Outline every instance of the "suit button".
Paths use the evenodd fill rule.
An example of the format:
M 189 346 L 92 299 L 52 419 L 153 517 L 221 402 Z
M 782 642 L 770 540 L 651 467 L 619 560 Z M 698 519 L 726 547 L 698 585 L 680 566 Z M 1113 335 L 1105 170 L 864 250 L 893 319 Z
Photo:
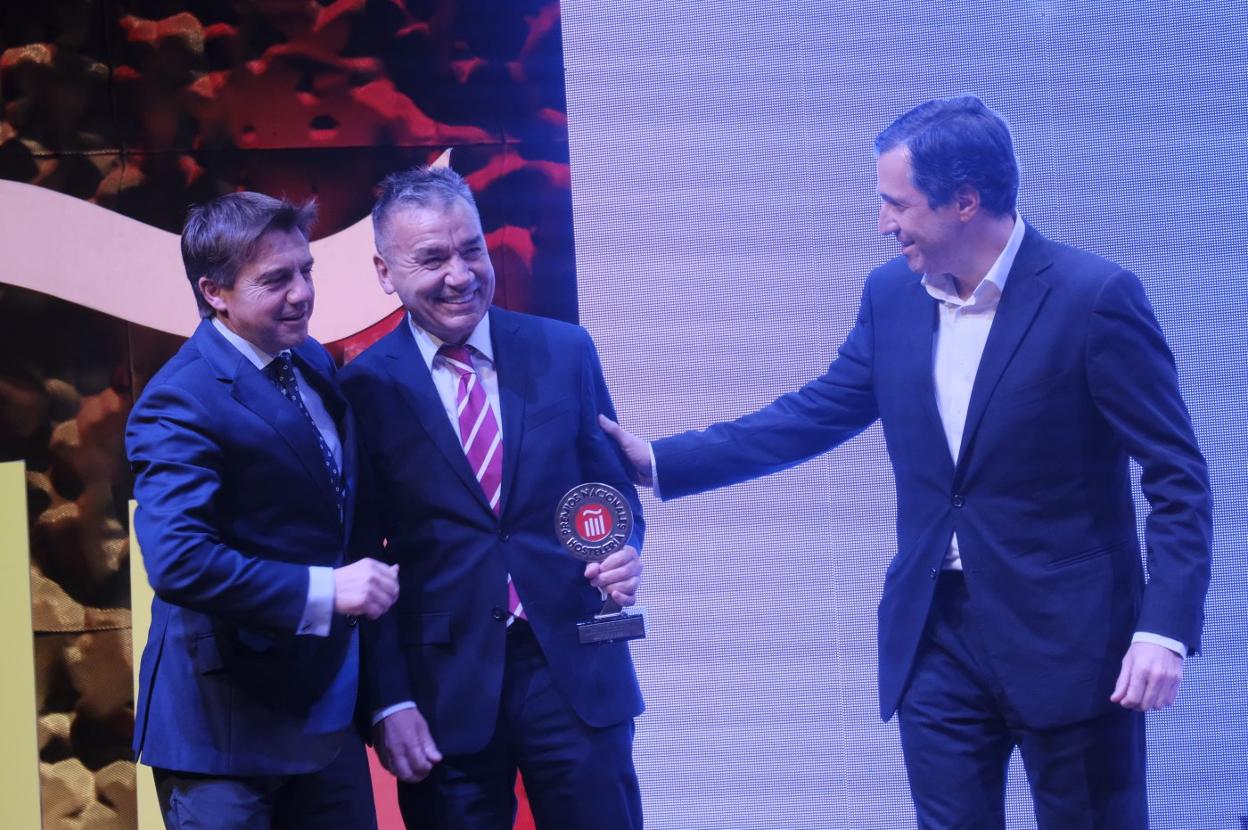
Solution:
M 505 543 L 509 541 L 510 537 L 510 534 L 504 531 L 500 531 L 498 535 L 499 540 Z
M 938 575 L 938 570 L 935 568 L 931 568 L 929 571 L 929 578 L 936 579 Z
M 494 607 L 491 612 L 491 616 L 498 621 L 502 621 L 506 619 L 507 615 L 503 608 L 498 607 Z
M 964 506 L 965 502 L 964 497 L 960 494 L 954 494 L 952 498 L 952 505 L 956 508 L 960 508 Z
M 358 624 L 358 617 L 354 615 L 347 616 L 346 622 L 349 627 L 356 627 Z

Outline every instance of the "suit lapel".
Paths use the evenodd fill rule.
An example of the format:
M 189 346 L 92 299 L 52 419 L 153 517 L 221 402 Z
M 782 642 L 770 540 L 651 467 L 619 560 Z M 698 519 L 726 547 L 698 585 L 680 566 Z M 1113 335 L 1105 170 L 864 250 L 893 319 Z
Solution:
M 900 345 L 899 353 L 906 362 L 905 373 L 908 379 L 903 388 L 914 389 L 921 411 L 922 427 L 933 436 L 932 440 L 947 448 L 943 455 L 951 470 L 953 465 L 952 456 L 948 449 L 935 393 L 933 344 L 938 324 L 938 304 L 917 278 L 909 287 L 897 336 L 904 341 Z
M 530 369 L 530 354 L 524 339 L 518 332 L 518 318 L 491 308 L 490 328 L 498 383 L 502 423 L 503 451 L 502 489 L 498 514 L 503 516 L 508 504 L 523 439 L 523 427 L 526 402 L 525 387 L 532 375 Z
M 230 383 L 232 397 L 271 426 L 283 442 L 290 448 L 312 480 L 327 508 L 337 514 L 337 507 L 313 427 L 299 410 L 283 397 L 275 385 L 218 333 L 209 321 L 203 321 L 194 336 L 201 353 L 213 366 L 219 378 Z
M 402 397 L 434 444 L 444 456 L 449 466 L 461 480 L 464 486 L 486 510 L 491 510 L 482 489 L 468 463 L 461 444 L 449 420 L 428 368 L 410 330 L 407 318 L 403 317 L 394 331 L 383 340 L 388 369 L 400 388 Z M 506 432 L 504 432 L 504 446 L 506 446 Z
M 987 405 L 1002 376 L 1035 318 L 1050 287 L 1039 275 L 1051 262 L 1045 248 L 1046 240 L 1028 226 L 1011 270 L 986 342 L 973 386 L 960 448 L 958 470 L 964 469 Z

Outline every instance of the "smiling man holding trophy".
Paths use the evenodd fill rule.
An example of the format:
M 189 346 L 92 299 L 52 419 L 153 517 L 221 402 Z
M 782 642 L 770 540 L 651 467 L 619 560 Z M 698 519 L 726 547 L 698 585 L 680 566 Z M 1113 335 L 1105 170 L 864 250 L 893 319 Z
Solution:
M 632 759 L 633 718 L 644 708 L 626 640 L 642 621 L 617 612 L 633 604 L 640 581 L 643 523 L 625 459 L 597 426 L 597 417 L 615 415 L 593 342 L 581 327 L 492 307 L 495 279 L 472 193 L 450 169 L 417 168 L 386 179 L 373 213 L 377 252 L 373 260 L 382 289 L 399 297 L 408 313 L 396 328 L 343 371 L 343 386 L 360 416 L 366 460 L 376 487 L 375 539 L 379 558 L 400 564 L 401 599 L 391 612 L 365 631 L 363 693 L 373 713 L 375 745 L 384 764 L 400 779 L 399 802 L 409 827 L 507 830 L 515 819 L 515 774 L 520 770 L 539 829 L 636 830 L 642 827 L 640 794 Z M 586 483 L 615 492 L 632 525 L 615 552 L 574 557 L 556 535 L 561 497 Z M 586 546 L 617 538 L 623 512 L 602 512 L 581 524 Z

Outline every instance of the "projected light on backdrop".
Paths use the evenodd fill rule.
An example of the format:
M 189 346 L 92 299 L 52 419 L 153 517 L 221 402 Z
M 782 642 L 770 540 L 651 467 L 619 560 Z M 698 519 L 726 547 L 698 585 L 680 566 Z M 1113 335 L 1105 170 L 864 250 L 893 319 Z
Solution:
M 1021 212 L 1045 234 L 1115 259 L 1140 274 L 1178 358 L 1184 392 L 1212 469 L 1216 506 L 1215 563 L 1203 657 L 1188 661 L 1178 709 L 1150 717 L 1150 795 L 1154 828 L 1235 828 L 1248 809 L 1245 708 L 1248 673 L 1243 540 L 1248 537 L 1242 416 L 1248 402 L 1243 343 L 1247 340 L 1242 224 L 1248 209 L 1245 185 L 1244 20 L 1240 4 L 1029 2 L 910 4 L 563 3 L 581 319 L 597 340 L 625 424 L 651 438 L 748 412 L 821 372 L 852 323 L 863 277 L 896 249 L 877 237 L 872 136 L 898 114 L 927 97 L 974 91 L 1011 119 L 1022 168 Z M 878 722 L 875 701 L 875 606 L 894 543 L 892 482 L 878 426 L 845 447 L 783 475 L 663 506 L 649 501 L 644 601 L 651 613 L 651 636 L 634 650 L 650 707 L 638 724 L 637 754 L 650 828 L 667 828 L 901 828 L 914 826 L 895 726 Z M 1009 826 L 1035 826 L 1021 769 L 1010 770 Z

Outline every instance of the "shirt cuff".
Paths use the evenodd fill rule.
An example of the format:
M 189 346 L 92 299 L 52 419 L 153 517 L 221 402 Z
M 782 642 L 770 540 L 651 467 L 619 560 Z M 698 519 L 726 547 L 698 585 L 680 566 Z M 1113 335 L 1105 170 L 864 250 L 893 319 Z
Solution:
M 1186 647 L 1182 642 L 1160 635 L 1147 632 L 1138 631 L 1133 634 L 1132 642 L 1145 642 L 1162 646 L 1178 654 L 1181 658 L 1185 658 L 1188 652 Z
M 403 701 L 377 711 L 373 714 L 371 725 L 375 726 L 383 720 L 393 714 L 403 710 L 416 708 L 416 704 L 412 701 Z
M 662 501 L 662 498 L 657 470 L 657 465 L 652 442 L 647 442 L 647 449 L 649 454 L 650 460 L 652 487 L 652 493 L 657 500 Z
M 334 588 L 333 571 L 332 567 L 311 566 L 309 570 L 308 595 L 303 615 L 299 623 L 297 634 L 323 637 L 328 636 L 331 627 L 334 599 Z

